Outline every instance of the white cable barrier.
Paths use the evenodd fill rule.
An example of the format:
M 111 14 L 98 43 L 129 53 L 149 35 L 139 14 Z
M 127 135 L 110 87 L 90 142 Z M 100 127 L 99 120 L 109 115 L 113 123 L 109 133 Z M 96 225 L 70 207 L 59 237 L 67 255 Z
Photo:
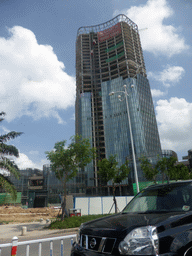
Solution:
M 16 236 L 12 238 L 12 243 L 0 244 L 0 256 L 1 256 L 2 248 L 11 247 L 11 256 L 16 256 L 17 254 L 17 247 L 20 245 L 26 245 L 26 256 L 30 256 L 30 245 L 33 244 L 39 244 L 38 252 L 38 256 L 41 256 L 42 254 L 42 243 L 45 242 L 50 242 L 50 256 L 53 256 L 53 241 L 58 240 L 62 241 L 61 242 L 60 247 L 60 255 L 63 256 L 64 256 L 64 248 L 63 243 L 64 239 L 71 239 L 71 246 L 73 243 L 73 238 L 77 238 L 76 237 L 75 233 L 74 235 L 61 236 L 57 237 L 46 238 L 34 240 L 30 240 L 26 241 L 18 242 L 18 238 Z

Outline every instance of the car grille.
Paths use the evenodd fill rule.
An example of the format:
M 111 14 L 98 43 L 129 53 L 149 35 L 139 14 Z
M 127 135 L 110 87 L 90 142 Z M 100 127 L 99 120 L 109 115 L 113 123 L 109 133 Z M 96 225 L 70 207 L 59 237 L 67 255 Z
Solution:
M 90 250 L 102 253 L 106 253 L 111 254 L 115 244 L 116 239 L 112 238 L 102 237 L 91 236 L 85 235 L 81 235 L 81 238 L 80 243 L 82 247 L 88 250 Z

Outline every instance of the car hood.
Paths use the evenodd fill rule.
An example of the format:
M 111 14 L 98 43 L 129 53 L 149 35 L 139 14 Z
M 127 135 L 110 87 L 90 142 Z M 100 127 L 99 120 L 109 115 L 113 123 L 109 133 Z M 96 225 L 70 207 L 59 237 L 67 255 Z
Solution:
M 152 225 L 154 225 L 158 227 L 162 227 L 178 220 L 185 214 L 181 213 L 183 214 L 174 212 L 176 213 L 170 212 L 172 213 L 165 213 L 135 214 L 122 214 L 122 213 L 115 215 L 106 217 L 86 223 L 83 225 L 82 230 L 81 232 L 88 235 L 100 236 L 113 237 L 123 237 L 128 233 L 135 228 L 143 226 Z

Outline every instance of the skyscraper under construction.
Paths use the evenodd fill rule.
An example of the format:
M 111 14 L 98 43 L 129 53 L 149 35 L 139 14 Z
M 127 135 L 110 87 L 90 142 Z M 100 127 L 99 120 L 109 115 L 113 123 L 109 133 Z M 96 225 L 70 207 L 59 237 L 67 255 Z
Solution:
M 124 15 L 119 15 L 109 21 L 98 25 L 82 27 L 77 31 L 76 48 L 76 133 L 80 134 L 84 138 L 90 138 L 93 147 L 97 148 L 97 159 L 88 165 L 81 176 L 82 181 L 80 183 L 87 187 L 95 187 L 99 186 L 97 174 L 97 161 L 104 158 L 108 158 L 111 155 L 116 155 L 119 165 L 123 164 L 127 158 L 130 164 L 133 164 L 133 147 L 134 149 L 139 181 L 143 180 L 142 172 L 139 167 L 139 158 L 143 155 L 150 157 L 152 162 L 157 155 L 161 155 L 161 148 L 152 98 L 149 83 L 147 78 L 139 34 L 137 25 Z M 110 96 L 110 92 L 120 92 L 116 95 Z M 128 104 L 123 98 L 128 94 Z M 134 183 L 134 171 L 130 174 Z M 127 94 L 125 95 L 124 89 L 126 85 Z M 130 122 L 129 124 L 128 111 L 130 115 Z M 130 136 L 132 132 L 132 141 Z M 129 181 L 124 181 L 125 184 Z M 131 147 L 131 140 L 133 143 Z

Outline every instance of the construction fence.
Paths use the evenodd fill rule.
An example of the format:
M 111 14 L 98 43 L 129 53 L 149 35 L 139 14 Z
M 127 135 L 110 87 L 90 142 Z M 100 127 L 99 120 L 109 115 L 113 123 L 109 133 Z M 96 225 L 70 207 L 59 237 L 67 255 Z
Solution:
M 13 204 L 19 204 L 20 206 L 21 202 L 21 194 L 22 194 L 21 192 L 17 192 L 17 197 L 16 201 L 12 199 L 11 195 L 8 193 L 0 193 L 0 205 Z
M 74 209 L 81 209 L 81 215 L 101 214 L 115 213 L 115 208 L 113 198 L 112 196 L 109 196 L 105 197 L 74 197 Z M 131 196 L 117 196 L 116 199 L 118 210 L 118 211 L 122 211 L 125 206 L 131 201 L 133 197 Z

